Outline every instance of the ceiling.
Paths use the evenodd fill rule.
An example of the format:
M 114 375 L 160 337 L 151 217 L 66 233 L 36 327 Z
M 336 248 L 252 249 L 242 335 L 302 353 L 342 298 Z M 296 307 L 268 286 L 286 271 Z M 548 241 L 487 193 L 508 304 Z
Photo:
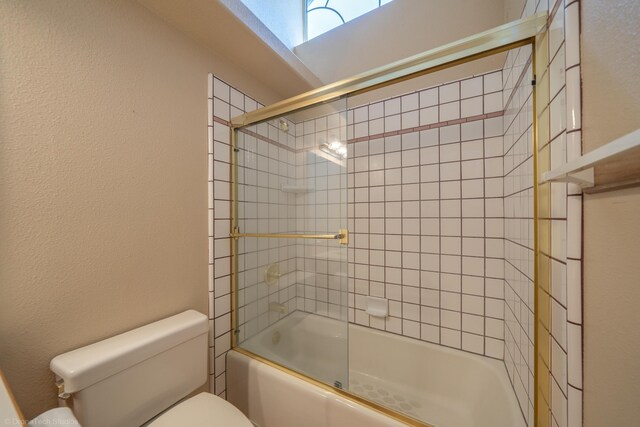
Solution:
M 217 55 L 221 56 L 269 88 L 281 99 L 287 98 L 309 90 L 322 84 L 272 33 L 261 31 L 260 22 L 251 22 L 252 30 L 245 19 L 241 20 L 236 14 L 247 19 L 257 20 L 240 1 L 218 0 L 136 0 L 142 5 L 191 38 L 200 43 Z
M 271 93 L 261 101 L 268 103 L 291 97 L 332 82 L 425 50 L 501 24 L 519 18 L 525 0 L 488 0 L 479 7 L 470 4 L 465 16 L 460 16 L 461 7 L 466 0 L 454 0 L 451 5 L 433 8 L 433 0 L 397 0 L 344 26 L 294 49 L 300 58 L 285 46 L 240 0 L 136 0 L 184 34 L 208 48 L 215 57 L 221 57 L 234 66 L 228 71 L 233 77 L 233 70 L 240 69 Z M 500 55 L 468 64 L 463 67 L 412 80 L 387 89 L 392 94 L 405 92 L 434 85 L 466 75 L 478 74 L 502 67 L 505 57 Z M 453 19 L 463 22 L 462 29 L 441 24 Z M 387 94 L 377 90 L 372 96 L 378 97 Z M 415 12 L 418 16 L 412 16 L 407 10 Z M 364 98 L 353 101 L 369 102 Z

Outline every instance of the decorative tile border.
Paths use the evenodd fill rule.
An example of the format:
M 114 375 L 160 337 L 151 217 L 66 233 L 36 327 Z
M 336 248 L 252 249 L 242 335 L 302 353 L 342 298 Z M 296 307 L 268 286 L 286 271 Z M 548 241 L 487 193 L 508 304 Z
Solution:
M 478 115 L 470 117 L 447 121 L 446 121 L 399 130 L 361 137 L 348 139 L 348 143 L 350 144 L 367 141 L 374 139 L 385 138 L 433 129 L 454 125 L 466 123 L 504 116 L 504 111 L 497 111 L 491 113 Z

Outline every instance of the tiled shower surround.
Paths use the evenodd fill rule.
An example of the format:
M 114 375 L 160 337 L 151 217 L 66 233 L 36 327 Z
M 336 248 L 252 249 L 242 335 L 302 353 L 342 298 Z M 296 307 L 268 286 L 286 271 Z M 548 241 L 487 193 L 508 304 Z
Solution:
M 539 414 L 541 422 L 545 425 L 548 417 L 550 426 L 567 426 L 574 427 L 582 424 L 582 193 L 579 186 L 573 184 L 554 183 L 540 186 L 540 285 L 539 308 L 550 313 L 550 323 L 540 325 L 540 352 L 545 371 L 550 372 L 548 388 L 543 388 Z M 550 24 L 547 38 L 540 43 L 537 56 L 544 59 L 538 78 L 544 89 L 536 110 L 536 119 L 549 124 L 549 134 L 540 134 L 539 139 L 539 156 L 543 170 L 557 167 L 581 155 L 581 97 L 580 62 L 580 0 L 549 0 Z M 525 15 L 536 8 L 528 3 Z M 539 3 L 537 8 L 542 10 L 547 6 Z
M 539 186 L 539 215 L 540 256 L 538 308 L 544 321 L 539 328 L 539 352 L 544 368 L 539 372 L 542 397 L 539 402 L 539 426 L 577 427 L 582 425 L 581 252 L 582 241 L 581 220 L 582 198 L 579 186 L 556 183 Z M 536 357 L 534 350 L 534 232 L 533 228 L 534 208 L 530 203 L 534 185 L 533 168 L 533 92 L 530 81 L 534 78 L 531 46 L 509 51 L 504 68 L 505 184 L 504 204 L 505 208 L 505 364 L 522 410 L 529 425 L 533 425 L 535 387 L 533 375 Z M 550 134 L 542 133 L 538 136 L 538 157 L 542 170 L 558 166 L 581 155 L 580 108 L 579 0 L 527 0 L 521 17 L 544 11 L 549 11 L 549 29 L 547 37 L 537 40 L 538 75 L 534 77 L 539 87 L 535 116 L 543 129 L 548 126 Z
M 243 326 L 240 340 L 287 315 L 269 311 L 269 302 L 284 304 L 289 312 L 296 309 L 348 320 L 363 325 L 503 360 L 528 425 L 533 425 L 534 380 L 534 296 L 533 115 L 531 47 L 510 51 L 502 70 L 424 90 L 308 120 L 287 120 L 287 132 L 276 121 L 258 126 L 240 136 L 238 145 L 250 155 L 240 156 L 239 191 L 242 232 L 297 232 L 334 233 L 346 216 L 350 235 L 347 276 L 339 260 L 319 257 L 337 245 L 332 242 L 248 238 L 239 246 L 239 321 Z M 549 219 L 552 246 L 548 307 L 551 312 L 550 367 L 552 379 L 541 416 L 549 415 L 548 426 L 581 426 L 580 250 L 581 195 L 573 187 L 555 183 L 549 194 L 553 217 Z M 229 118 L 259 107 L 259 103 L 210 75 L 209 161 L 211 370 L 211 388 L 216 394 L 225 395 L 225 353 L 230 349 L 229 176 Z M 537 120 L 551 119 L 551 136 L 540 135 L 540 148 L 546 147 L 554 167 L 580 154 L 579 121 L 567 123 L 565 112 L 579 104 L 580 94 L 569 74 L 579 77 L 578 30 L 578 2 L 561 0 L 551 9 L 552 23 L 548 41 L 550 66 L 536 84 L 548 84 L 549 99 L 538 99 Z M 312 153 L 319 144 L 330 140 L 331 134 L 348 143 L 348 159 L 345 166 Z M 366 314 L 366 296 L 383 297 L 389 301 L 389 317 L 382 319 Z M 277 262 L 283 275 L 276 287 L 265 286 L 262 277 L 265 266 Z M 522 16 L 547 9 L 546 1 L 528 1 Z M 346 212 L 338 211 L 346 194 Z M 282 191 L 282 184 L 297 189 L 292 192 Z M 348 276 L 348 295 L 343 292 Z
M 231 189 L 230 184 L 230 137 L 229 118 L 263 106 L 254 100 L 209 74 L 209 190 L 209 295 L 211 392 L 225 396 L 226 352 L 231 348 L 231 295 L 230 282 L 231 264 L 229 235 L 231 231 L 230 210 Z M 291 213 L 293 199 L 280 191 L 280 186 L 295 179 L 295 139 L 293 135 L 280 130 L 272 124 L 257 125 L 252 131 L 240 135 L 238 145 L 243 155 L 239 156 L 238 188 L 240 227 L 244 232 L 284 232 L 295 226 L 295 218 Z M 280 319 L 283 315 L 269 310 L 269 302 L 282 303 L 288 312 L 295 310 L 295 246 L 288 240 L 246 238 L 238 242 L 239 267 L 238 284 L 239 321 L 243 326 L 241 339 L 261 330 Z M 262 278 L 263 270 L 273 262 L 280 267 L 281 276 L 276 287 L 267 287 Z M 296 126 L 289 122 L 292 129 Z
M 504 168 L 505 172 L 504 199 L 505 225 L 505 349 L 504 358 L 508 373 L 524 414 L 529 418 L 529 424 L 532 424 L 534 382 L 533 378 L 534 368 L 534 260 L 533 147 L 533 92 L 531 82 L 533 78 L 531 59 L 531 47 L 527 46 L 509 53 L 503 72 L 505 76 L 504 98 L 505 102 Z
M 359 107 L 349 111 L 349 226 L 353 236 L 349 260 L 350 322 L 501 359 L 503 355 L 504 286 L 503 281 L 503 180 L 502 75 L 500 71 Z M 385 319 L 368 316 L 366 296 L 386 298 L 389 302 L 389 316 Z

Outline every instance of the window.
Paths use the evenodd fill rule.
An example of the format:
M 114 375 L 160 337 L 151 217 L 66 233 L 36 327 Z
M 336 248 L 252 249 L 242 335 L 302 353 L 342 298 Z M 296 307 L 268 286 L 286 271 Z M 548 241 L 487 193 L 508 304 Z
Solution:
M 306 0 L 306 40 L 309 40 L 335 28 L 349 21 L 392 1 L 393 0 Z

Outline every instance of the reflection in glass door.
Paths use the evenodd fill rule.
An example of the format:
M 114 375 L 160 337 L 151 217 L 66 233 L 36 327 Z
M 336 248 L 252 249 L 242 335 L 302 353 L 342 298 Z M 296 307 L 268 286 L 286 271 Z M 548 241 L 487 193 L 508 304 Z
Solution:
M 236 200 L 236 222 L 233 226 L 237 267 L 236 324 L 236 343 L 238 347 L 327 384 L 341 388 L 348 385 L 347 249 L 346 100 L 337 101 L 235 130 Z

